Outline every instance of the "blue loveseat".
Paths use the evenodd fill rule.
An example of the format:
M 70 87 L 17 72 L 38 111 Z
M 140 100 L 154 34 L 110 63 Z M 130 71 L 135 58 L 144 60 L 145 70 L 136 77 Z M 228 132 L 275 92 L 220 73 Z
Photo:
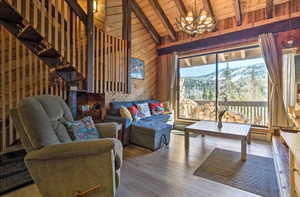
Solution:
M 128 107 L 138 104 L 145 103 L 155 103 L 160 102 L 157 100 L 143 100 L 139 101 L 129 101 L 115 102 L 111 102 L 105 118 L 106 121 L 122 123 L 123 129 L 122 141 L 125 146 L 131 143 L 148 148 L 152 150 L 156 150 L 160 147 L 162 143 L 168 144 L 170 140 L 170 133 L 173 127 L 174 122 L 172 113 L 167 114 L 155 115 L 142 119 L 138 121 L 131 121 L 127 118 L 122 118 L 119 111 L 121 106 Z

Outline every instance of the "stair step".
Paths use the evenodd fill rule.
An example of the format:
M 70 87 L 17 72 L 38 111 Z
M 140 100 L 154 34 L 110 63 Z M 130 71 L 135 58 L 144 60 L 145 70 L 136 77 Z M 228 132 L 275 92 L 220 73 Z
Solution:
M 16 36 L 20 39 L 25 40 L 26 40 L 34 42 L 40 42 L 44 39 L 43 38 L 32 26 L 28 25 Z
M 60 57 L 60 53 L 59 55 L 58 51 L 51 47 L 52 48 L 47 48 L 39 53 L 38 56 L 41 57 L 45 57 L 58 58 Z
M 0 0 L 0 12 L 1 14 L 0 19 L 5 21 L 8 22 L 19 24 L 22 24 L 23 18 L 19 13 L 15 11 L 13 7 L 7 2 L 4 0 Z
M 43 57 L 40 57 L 41 60 L 46 63 L 49 67 L 53 68 L 63 64 L 65 63 L 59 58 L 45 57 L 41 56 Z
M 58 75 L 65 80 L 69 82 L 73 82 L 83 80 L 83 76 L 75 70 L 75 68 L 71 66 L 68 66 L 63 68 L 57 69 L 56 70 L 57 75 Z
M 19 38 L 19 40 L 31 50 L 36 54 L 37 54 L 41 51 L 45 49 L 46 47 L 43 43 L 39 42 L 32 41 L 25 39 L 23 39 Z

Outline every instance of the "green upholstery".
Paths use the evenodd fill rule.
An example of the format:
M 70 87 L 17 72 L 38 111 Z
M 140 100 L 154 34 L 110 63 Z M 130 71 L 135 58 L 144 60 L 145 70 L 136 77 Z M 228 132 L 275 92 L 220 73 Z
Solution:
M 118 187 L 120 179 L 120 171 L 122 164 L 123 155 L 122 154 L 123 150 L 121 142 L 117 139 L 117 127 L 116 123 L 104 123 L 96 124 L 97 129 L 103 138 L 87 141 L 72 141 L 66 129 L 61 120 L 73 120 L 71 113 L 67 105 L 60 97 L 50 96 L 37 96 L 24 99 L 16 108 L 11 110 L 10 115 L 13 120 L 15 127 L 21 138 L 24 147 L 28 153 L 25 158 L 25 163 L 29 170 L 43 197 L 51 197 L 55 196 L 64 197 L 71 197 L 76 191 L 85 191 L 92 187 L 101 184 L 100 188 L 91 192 L 86 196 L 93 197 L 105 196 L 109 197 L 114 196 Z

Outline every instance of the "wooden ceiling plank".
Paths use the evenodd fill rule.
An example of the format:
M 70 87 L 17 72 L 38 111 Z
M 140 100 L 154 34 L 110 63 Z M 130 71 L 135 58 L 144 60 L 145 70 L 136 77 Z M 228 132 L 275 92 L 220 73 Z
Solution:
M 208 10 L 208 15 L 212 17 L 215 17 L 214 14 L 210 0 L 202 0 L 203 7 L 207 12 Z
M 154 10 L 157 15 L 160 19 L 164 26 L 168 32 L 168 33 L 173 41 L 176 41 L 176 33 L 173 26 L 172 25 L 164 12 L 159 3 L 157 0 L 148 0 L 150 4 Z
M 181 16 L 185 17 L 187 14 L 187 10 L 184 4 L 183 0 L 174 0 L 175 3 L 179 11 Z
M 273 0 L 266 0 L 266 18 L 268 19 L 273 18 L 273 10 L 274 4 Z
M 236 21 L 236 25 L 238 26 L 242 25 L 242 16 L 241 7 L 240 0 L 233 0 L 235 11 Z
M 150 34 L 155 42 L 158 44 L 160 44 L 161 40 L 161 38 L 160 36 L 151 23 L 144 13 L 135 0 L 131 0 L 131 5 L 132 9 L 139 20 L 147 30 Z

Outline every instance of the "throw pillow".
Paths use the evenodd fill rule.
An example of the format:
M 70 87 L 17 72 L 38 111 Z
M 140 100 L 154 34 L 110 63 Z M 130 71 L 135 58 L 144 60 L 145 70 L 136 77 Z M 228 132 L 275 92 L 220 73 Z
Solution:
M 141 113 L 137 108 L 138 107 L 132 106 L 130 107 L 128 107 L 128 109 L 130 112 L 132 116 L 134 121 L 137 121 L 145 117 L 144 114 Z
M 74 121 L 66 121 L 66 125 L 69 130 L 73 132 L 76 139 L 76 140 L 81 141 L 82 141 L 101 138 L 101 137 L 94 124 L 93 119 L 89 116 L 87 116 L 80 120 Z
M 133 120 L 132 116 L 130 112 L 126 107 L 122 106 L 120 108 L 120 114 L 122 118 L 128 118 L 131 122 Z
M 144 114 L 145 117 L 150 117 L 151 115 L 148 103 L 143 103 L 141 104 L 137 104 L 137 107 L 140 112 Z
M 163 102 L 163 106 L 165 110 L 165 112 L 170 113 L 171 111 L 170 104 L 167 100 L 166 102 Z
M 152 114 L 156 115 L 159 114 L 163 114 L 165 110 L 163 104 L 161 103 L 150 103 L 150 106 Z

